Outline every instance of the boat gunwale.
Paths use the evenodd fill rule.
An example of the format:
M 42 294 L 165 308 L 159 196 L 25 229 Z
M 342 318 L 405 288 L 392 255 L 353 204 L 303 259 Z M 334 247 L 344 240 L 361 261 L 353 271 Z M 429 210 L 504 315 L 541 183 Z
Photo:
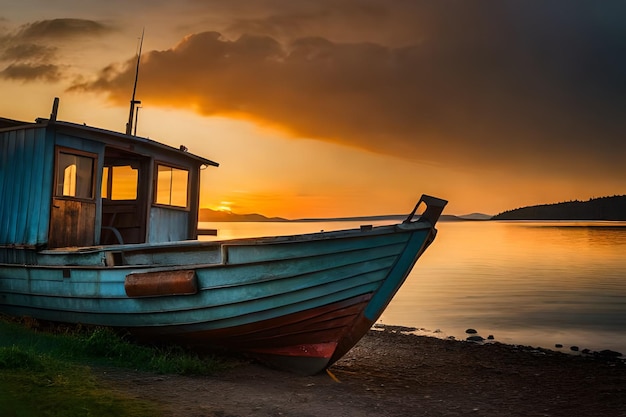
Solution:
M 189 249 L 211 247 L 260 246 L 304 242 L 352 238 L 364 235 L 379 235 L 410 232 L 423 229 L 431 229 L 435 228 L 427 221 L 418 220 L 408 224 L 404 223 L 376 226 L 366 230 L 358 228 L 321 232 L 287 235 L 265 236 L 208 241 L 200 240 L 187 240 L 167 242 L 88 246 L 80 247 L 68 247 L 39 250 L 38 254 L 46 255 L 91 254 L 101 252 L 127 252 L 175 249 Z
M 423 227 L 411 229 L 399 228 L 400 224 L 380 226 L 364 232 L 359 229 L 351 229 L 320 233 L 320 232 L 301 235 L 271 237 L 267 238 L 247 238 L 221 241 L 217 242 L 195 241 L 182 241 L 183 243 L 188 242 L 190 248 L 214 247 L 223 251 L 230 247 L 236 247 L 273 245 L 293 243 L 305 243 L 318 242 L 326 240 L 355 239 L 360 237 L 362 232 L 370 236 L 380 236 L 404 233 L 412 233 L 419 230 L 437 230 L 426 222 Z M 91 270 L 98 271 L 124 271 L 162 272 L 177 271 L 187 269 L 209 269 L 237 265 L 254 265 L 277 261 L 277 259 L 232 264 L 223 258 L 218 262 L 189 263 L 177 265 L 159 264 L 132 264 L 110 265 L 97 264 L 89 265 L 26 264 L 0 263 L 0 267 L 5 268 L 9 267 L 16 268 L 42 269 L 87 271 Z M 114 252 L 126 252 L 156 249 L 180 248 L 173 241 L 168 244 L 152 245 L 148 244 L 115 245 L 115 249 L 108 246 L 87 247 L 94 250 L 81 251 L 82 248 L 76 248 L 76 251 L 64 251 L 56 249 L 40 251 L 41 254 L 62 256 L 70 254 L 75 255 Z M 314 239 L 280 240 L 275 239 L 309 236 L 317 235 L 321 237 Z M 327 252 L 305 256 L 309 258 L 328 256 Z M 324 236 L 332 233 L 342 233 L 339 237 Z M 119 249 L 128 245 L 132 249 L 125 251 Z M 345 249 L 340 253 L 347 253 L 356 249 Z M 271 239 L 272 241 L 257 242 L 260 239 Z M 284 260 L 292 260 L 295 258 L 284 258 Z M 248 246 L 246 242 L 253 242 Z M 137 245 L 141 245 L 141 248 L 136 248 Z

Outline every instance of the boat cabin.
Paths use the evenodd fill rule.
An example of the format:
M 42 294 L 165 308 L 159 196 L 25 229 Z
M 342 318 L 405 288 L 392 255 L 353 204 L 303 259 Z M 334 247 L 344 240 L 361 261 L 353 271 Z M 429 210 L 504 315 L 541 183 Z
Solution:
M 185 147 L 178 149 L 149 139 L 77 124 L 55 120 L 59 100 L 56 99 L 50 119 L 37 119 L 35 124 L 0 118 L 0 248 L 33 250 L 120 244 L 157 243 L 196 239 L 198 235 L 198 219 L 200 184 L 200 170 L 210 166 L 219 166 L 216 162 L 188 153 Z

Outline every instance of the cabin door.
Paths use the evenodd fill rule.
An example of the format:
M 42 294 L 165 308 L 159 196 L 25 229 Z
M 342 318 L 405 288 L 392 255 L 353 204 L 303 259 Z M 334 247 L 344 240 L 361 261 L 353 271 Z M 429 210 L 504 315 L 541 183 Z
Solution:
M 117 244 L 142 243 L 146 242 L 147 214 L 150 185 L 148 172 L 149 164 L 149 158 L 120 150 L 107 148 L 105 152 L 104 166 L 102 176 L 102 222 L 100 244 Z
M 69 148 L 57 147 L 55 154 L 55 168 L 54 191 L 52 202 L 48 243 L 48 248 L 53 248 L 73 246 L 90 246 L 95 244 L 95 220 L 96 214 L 95 191 L 95 179 L 97 155 Z

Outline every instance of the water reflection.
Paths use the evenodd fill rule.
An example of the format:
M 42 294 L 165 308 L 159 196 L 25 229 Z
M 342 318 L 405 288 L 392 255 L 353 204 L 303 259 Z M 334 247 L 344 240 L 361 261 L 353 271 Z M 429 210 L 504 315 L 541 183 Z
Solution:
M 381 319 L 386 323 L 402 323 L 408 326 L 437 328 L 462 339 L 467 327 L 478 328 L 504 342 L 536 345 L 551 348 L 557 343 L 584 345 L 592 350 L 611 348 L 626 353 L 626 288 L 626 224 L 523 222 L 463 222 L 459 223 L 440 223 L 437 241 L 422 258 Z

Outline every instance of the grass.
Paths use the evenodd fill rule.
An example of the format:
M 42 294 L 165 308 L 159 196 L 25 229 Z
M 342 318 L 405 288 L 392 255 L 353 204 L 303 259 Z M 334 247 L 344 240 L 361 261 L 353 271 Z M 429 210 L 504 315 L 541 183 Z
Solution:
M 48 416 L 52 417 L 107 416 L 149 417 L 161 414 L 158 406 L 147 401 L 133 399 L 123 394 L 100 387 L 94 377 L 89 367 L 57 360 L 48 355 L 42 354 L 16 346 L 0 348 L 0 415 L 7 417 Z
M 120 392 L 105 388 L 98 383 L 92 367 L 111 366 L 169 374 L 202 375 L 212 374 L 227 367 L 227 363 L 212 357 L 202 357 L 178 347 L 148 347 L 134 344 L 107 328 L 86 329 L 63 327 L 55 327 L 53 332 L 43 332 L 29 328 L 29 323 L 16 323 L 0 317 L 0 416 L 7 417 L 37 416 L 62 417 L 84 416 L 89 417 L 109 416 L 124 417 L 155 417 L 162 414 L 156 404 L 132 398 Z

